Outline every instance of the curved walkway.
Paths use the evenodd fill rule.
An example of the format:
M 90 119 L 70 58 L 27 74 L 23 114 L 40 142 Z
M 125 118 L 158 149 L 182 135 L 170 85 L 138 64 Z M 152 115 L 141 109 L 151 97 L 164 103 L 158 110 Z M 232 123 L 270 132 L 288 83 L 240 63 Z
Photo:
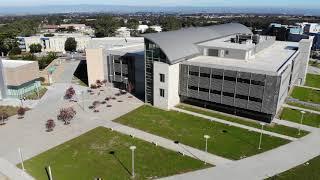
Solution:
M 110 128 L 121 133 L 133 136 L 148 142 L 153 143 L 165 148 L 175 151 L 180 152 L 180 153 L 205 162 L 215 165 L 219 165 L 226 164 L 231 162 L 233 161 L 219 156 L 208 153 L 205 152 L 200 150 L 180 143 L 181 144 L 176 144 L 171 140 L 158 136 L 149 133 L 117 123 L 111 121 L 107 121 L 104 125 L 105 127 Z
M 207 180 L 217 179 L 222 180 L 229 180 L 233 179 L 242 180 L 259 180 L 267 178 L 283 172 L 295 167 L 308 161 L 320 155 L 320 143 L 319 139 L 320 135 L 320 130 L 315 128 L 314 127 L 312 133 L 298 140 L 272 150 L 253 156 L 237 161 L 227 164 L 203 170 L 196 171 L 180 175 L 173 176 L 162 179 L 171 180 L 192 180 L 196 179 Z M 289 122 L 288 124 L 295 126 L 294 123 Z
M 189 111 L 174 107 L 174 108 L 171 109 L 180 112 L 181 112 L 195 116 L 210 120 L 211 121 L 213 121 L 229 125 L 245 129 L 250 130 L 252 131 L 261 133 L 261 129 L 256 128 L 252 127 L 251 127 L 237 123 L 232 122 L 216 118 L 209 116 L 208 116 L 201 114 Z M 294 138 L 289 136 L 283 135 L 276 133 L 264 130 L 263 129 L 262 133 L 265 134 L 277 137 L 288 140 L 293 141 L 297 140 L 297 138 Z
M 318 111 L 313 110 L 309 109 L 307 109 L 299 107 L 286 104 L 283 104 L 283 107 L 288 107 L 289 108 L 298 110 L 303 111 L 309 112 L 315 114 L 319 114 L 320 116 L 320 112 Z

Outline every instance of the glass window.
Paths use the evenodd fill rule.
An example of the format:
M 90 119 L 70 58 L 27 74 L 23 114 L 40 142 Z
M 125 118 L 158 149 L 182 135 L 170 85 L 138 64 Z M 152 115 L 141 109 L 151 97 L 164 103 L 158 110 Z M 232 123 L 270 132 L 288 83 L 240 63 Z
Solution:
M 165 82 L 165 75 L 164 74 L 160 74 L 160 82 Z
M 199 76 L 199 72 L 197 72 L 189 71 L 189 75 L 198 76 Z
M 217 79 L 223 79 L 223 76 L 219 75 L 216 75 L 212 74 L 212 78 Z
M 165 90 L 160 88 L 160 95 L 161 97 L 165 97 Z
M 205 77 L 210 78 L 210 74 L 206 73 L 200 73 L 200 77 Z
M 194 86 L 189 86 L 188 89 L 194 90 L 198 90 L 198 87 Z

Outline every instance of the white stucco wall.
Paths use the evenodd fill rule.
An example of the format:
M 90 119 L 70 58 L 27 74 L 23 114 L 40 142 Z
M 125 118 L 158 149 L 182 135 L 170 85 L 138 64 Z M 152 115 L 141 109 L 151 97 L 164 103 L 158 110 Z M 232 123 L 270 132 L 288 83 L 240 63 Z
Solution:
M 87 65 L 88 81 L 89 85 L 97 83 L 96 82 L 96 80 L 104 80 L 106 72 L 104 64 L 105 64 L 104 61 L 106 61 L 106 55 L 103 49 L 99 48 L 97 49 L 86 49 L 86 59 Z
M 179 90 L 179 64 L 169 65 L 165 63 L 155 61 L 154 64 L 154 106 L 157 107 L 168 110 L 180 103 Z M 165 82 L 160 82 L 160 74 L 164 74 L 165 76 Z M 160 88 L 165 90 L 165 97 L 161 97 L 160 94 Z

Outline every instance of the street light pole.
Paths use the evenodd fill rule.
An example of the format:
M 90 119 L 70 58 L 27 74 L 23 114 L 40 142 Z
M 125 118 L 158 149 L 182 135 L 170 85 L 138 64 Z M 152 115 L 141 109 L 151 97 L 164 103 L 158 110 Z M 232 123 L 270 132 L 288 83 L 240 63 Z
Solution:
M 20 158 L 22 169 L 24 172 L 25 170 L 23 160 L 22 151 L 21 153 L 21 149 L 19 146 L 18 150 Z
M 134 152 L 136 148 L 136 146 L 130 146 L 130 148 L 132 152 L 132 178 L 136 177 L 135 176 L 134 165 Z
M 299 130 L 298 135 L 300 135 L 301 131 L 301 127 L 303 123 L 303 119 L 304 117 L 305 111 L 301 111 L 301 116 Z
M 205 141 L 205 151 L 207 154 L 207 150 L 208 140 L 210 137 L 209 135 L 204 135 Z M 206 160 L 205 163 L 206 165 Z
M 261 132 L 260 136 L 259 145 L 258 149 L 260 150 L 261 148 L 262 140 L 263 130 L 265 123 L 261 123 Z

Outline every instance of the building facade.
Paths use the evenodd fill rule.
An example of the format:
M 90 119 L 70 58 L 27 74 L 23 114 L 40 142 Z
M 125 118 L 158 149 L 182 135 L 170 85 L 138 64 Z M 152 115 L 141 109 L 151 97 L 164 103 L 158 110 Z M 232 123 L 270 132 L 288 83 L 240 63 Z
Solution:
M 19 46 L 22 51 L 29 52 L 30 50 L 30 45 L 33 44 L 40 44 L 42 47 L 42 51 L 47 52 L 65 52 L 65 43 L 68 37 L 76 38 L 75 39 L 77 43 L 77 51 L 85 51 L 91 38 L 91 37 L 85 35 L 79 34 L 56 34 L 52 37 L 37 36 L 25 37 L 20 37 L 16 38 L 18 39 Z
M 0 81 L 1 85 L 1 97 L 2 99 L 7 98 L 21 98 L 25 96 L 36 91 L 40 88 L 41 84 L 39 78 L 39 70 L 38 63 L 35 61 L 13 60 L 1 60 L 0 67 L 0 71 L 2 74 Z
M 137 96 L 140 97 L 144 96 L 144 47 L 143 38 L 128 38 L 112 37 L 110 38 L 93 39 L 89 44 L 89 48 L 86 51 L 86 56 L 88 79 L 89 85 L 95 84 L 97 80 L 106 80 L 110 83 L 119 88 L 129 90 Z
M 169 32 L 150 34 L 145 35 L 145 101 L 155 106 L 166 109 L 170 109 L 181 102 L 189 103 L 204 107 L 211 108 L 220 111 L 237 115 L 256 119 L 267 122 L 270 122 L 279 110 L 293 85 L 304 84 L 307 65 L 310 53 L 310 49 L 312 44 L 312 39 L 308 39 L 302 40 L 298 43 L 292 42 L 284 42 L 276 41 L 275 37 L 254 35 L 248 28 L 240 24 L 232 23 L 221 25 L 197 28 L 190 28 Z

